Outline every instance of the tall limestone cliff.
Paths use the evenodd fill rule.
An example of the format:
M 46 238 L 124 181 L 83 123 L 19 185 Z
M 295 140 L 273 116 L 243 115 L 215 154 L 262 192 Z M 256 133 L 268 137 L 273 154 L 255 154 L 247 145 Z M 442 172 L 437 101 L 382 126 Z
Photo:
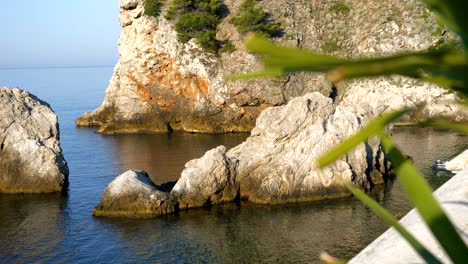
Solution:
M 237 73 L 254 71 L 259 67 L 257 58 L 244 50 L 241 36 L 229 21 L 236 13 L 242 1 L 236 0 L 224 0 L 224 16 L 218 28 L 217 39 L 230 40 L 236 48 L 235 52 L 216 55 L 205 52 L 193 39 L 186 43 L 179 43 L 173 22 L 166 20 L 163 14 L 157 18 L 144 15 L 144 0 L 120 0 L 122 32 L 119 43 L 120 59 L 116 66 L 103 103 L 99 108 L 80 117 L 76 122 L 78 126 L 98 126 L 101 133 L 165 132 L 173 130 L 210 133 L 251 131 L 260 112 L 270 106 L 283 105 L 292 98 L 312 92 L 319 92 L 327 96 L 332 95 L 337 103 L 353 107 L 355 112 L 364 115 L 374 116 L 390 109 L 418 104 L 426 105 L 417 116 L 408 117 L 406 121 L 441 114 L 456 120 L 468 120 L 466 111 L 452 106 L 457 98 L 437 87 L 401 77 L 393 77 L 361 80 L 337 85 L 337 89 L 320 74 L 295 74 L 282 78 L 227 82 L 224 77 Z M 372 0 L 366 1 L 350 0 L 338 1 L 318 0 L 308 1 L 265 0 L 258 2 L 271 16 L 274 21 L 281 23 L 283 35 L 275 40 L 284 45 L 301 47 L 325 53 L 351 57 L 393 53 L 408 50 L 421 50 L 443 42 L 450 34 L 437 24 L 427 9 L 418 0 Z

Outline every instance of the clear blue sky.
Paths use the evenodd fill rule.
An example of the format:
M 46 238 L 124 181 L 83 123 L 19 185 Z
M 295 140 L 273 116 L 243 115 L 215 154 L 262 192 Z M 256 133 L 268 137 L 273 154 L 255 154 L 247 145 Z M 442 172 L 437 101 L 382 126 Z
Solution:
M 120 29 L 118 20 L 119 0 L 10 0 L 2 1 L 0 11 L 1 22 L 0 27 L 0 68 L 15 67 L 81 66 L 95 66 L 114 65 L 118 58 L 117 46 Z

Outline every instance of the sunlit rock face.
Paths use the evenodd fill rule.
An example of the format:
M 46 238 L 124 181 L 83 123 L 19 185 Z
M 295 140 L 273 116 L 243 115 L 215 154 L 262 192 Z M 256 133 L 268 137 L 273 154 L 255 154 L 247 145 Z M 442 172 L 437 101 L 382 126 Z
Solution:
M 0 87 L 0 192 L 13 193 L 37 193 L 61 191 L 66 184 L 69 172 L 59 141 L 59 127 L 57 117 L 48 104 L 25 91 L 15 88 Z
M 205 153 L 202 158 L 190 161 L 186 164 L 185 168 L 176 184 L 170 193 L 176 198 L 181 209 L 187 209 L 193 207 L 199 207 L 233 201 L 238 197 L 239 191 L 239 185 L 236 180 L 235 174 L 233 174 L 235 165 L 226 155 L 226 149 L 223 145 Z
M 227 157 L 237 164 L 235 171 L 236 179 L 240 184 L 240 196 L 256 203 L 280 203 L 318 200 L 349 195 L 342 181 L 355 183 L 363 187 L 383 181 L 383 175 L 388 176 L 390 166 L 383 163 L 384 157 L 380 145 L 380 141 L 376 138 L 372 138 L 329 167 L 321 170 L 317 164 L 318 158 L 328 150 L 359 130 L 368 121 L 365 117 L 357 115 L 345 108 L 333 104 L 332 100 L 318 93 L 313 93 L 293 99 L 286 106 L 269 108 L 260 115 L 250 137 L 242 144 L 232 149 L 227 153 Z M 373 181 L 371 174 L 375 176 Z
M 209 133 L 220 133 L 252 130 L 261 111 L 268 107 L 282 105 L 295 97 L 317 91 L 327 96 L 332 93 L 332 85 L 320 74 L 293 74 L 283 78 L 240 81 L 226 81 L 225 77 L 233 74 L 258 70 L 258 59 L 244 50 L 243 39 L 229 21 L 236 13 L 241 1 L 225 0 L 226 13 L 218 28 L 217 39 L 231 41 L 236 48 L 235 52 L 216 55 L 204 52 L 194 39 L 185 44 L 179 42 L 172 22 L 165 19 L 164 14 L 157 18 L 144 16 L 143 0 L 121 0 L 120 20 L 122 29 L 119 45 L 120 59 L 116 66 L 103 103 L 99 108 L 80 117 L 76 122 L 78 126 L 98 126 L 101 133 L 167 132 L 174 130 Z M 453 36 L 438 25 L 433 17 L 423 5 L 416 0 L 396 1 L 386 1 L 374 0 L 365 2 L 352 0 L 337 4 L 332 1 L 298 1 L 271 0 L 259 2 L 275 21 L 281 22 L 282 35 L 274 40 L 286 46 L 305 48 L 328 54 L 350 57 L 378 55 L 425 49 Z M 361 80 L 337 85 L 336 103 L 343 101 L 348 106 L 353 105 L 358 113 L 373 116 L 403 106 L 411 106 L 417 103 L 427 104 L 419 113 L 404 120 L 410 122 L 429 116 L 443 115 L 458 120 L 466 120 L 467 112 L 445 106 L 454 103 L 457 99 L 440 88 L 399 77 Z
M 106 189 L 100 202 L 93 212 L 94 215 L 99 216 L 126 217 L 153 217 L 174 212 L 175 208 L 175 203 L 169 198 L 169 193 L 159 186 L 156 186 L 151 180 L 146 172 L 130 170 L 116 177 Z

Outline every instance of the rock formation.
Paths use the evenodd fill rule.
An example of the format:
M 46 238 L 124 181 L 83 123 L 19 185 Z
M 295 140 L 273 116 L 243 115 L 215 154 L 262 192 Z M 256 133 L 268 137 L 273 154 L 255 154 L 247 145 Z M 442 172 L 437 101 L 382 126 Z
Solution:
M 354 114 L 347 109 L 333 104 L 332 100 L 318 93 L 312 93 L 291 100 L 286 106 L 273 107 L 262 112 L 250 137 L 243 143 L 227 152 L 223 146 L 208 151 L 202 158 L 190 161 L 186 165 L 181 177 L 172 189 L 162 193 L 150 182 L 148 177 L 137 176 L 128 172 L 116 178 L 109 186 L 95 211 L 96 215 L 112 216 L 119 215 L 132 215 L 137 216 L 158 215 L 182 209 L 205 206 L 244 199 L 257 203 L 271 204 L 318 200 L 340 197 L 349 195 L 342 181 L 348 181 L 365 188 L 381 182 L 390 175 L 391 166 L 386 160 L 377 138 L 370 139 L 328 168 L 321 170 L 317 168 L 316 161 L 321 154 L 360 129 L 366 121 L 365 117 Z
M 414 80 L 399 76 L 391 76 L 391 77 L 354 81 L 345 85 L 349 86 L 349 90 L 345 90 L 343 97 L 339 104 L 344 107 L 355 113 L 371 117 L 375 117 L 380 115 L 384 112 L 395 111 L 404 108 L 414 108 L 418 107 L 418 110 L 409 115 L 402 117 L 397 124 L 410 124 L 424 120 L 430 117 L 441 117 L 459 122 L 468 122 L 468 112 L 467 108 L 460 105 L 456 96 L 434 85 L 420 81 Z
M 202 158 L 190 161 L 186 164 L 185 168 L 176 184 L 172 190 L 172 195 L 175 196 L 179 204 L 179 208 L 187 208 L 204 206 L 226 202 L 234 201 L 237 197 L 239 193 L 239 186 L 236 182 L 236 177 L 231 173 L 234 172 L 233 163 L 226 155 L 226 150 L 224 146 L 220 146 L 207 152 Z
M 226 156 L 238 162 L 235 174 L 237 179 L 240 183 L 241 196 L 251 201 L 259 203 L 273 203 L 294 202 L 337 197 L 348 194 L 342 183 L 341 179 L 364 186 L 371 185 L 376 181 L 383 181 L 381 172 L 388 175 L 388 166 L 379 158 L 383 157 L 378 138 L 374 138 L 363 144 L 331 166 L 322 170 L 318 169 L 316 162 L 323 153 L 358 131 L 366 121 L 365 117 L 357 115 L 345 108 L 333 104 L 332 100 L 318 93 L 312 93 L 291 100 L 286 106 L 269 108 L 262 112 L 250 136 L 245 142 L 229 151 Z M 372 180 L 371 174 L 377 176 Z
M 213 133 L 252 130 L 251 135 L 245 142 L 228 151 L 222 146 L 209 151 L 202 158 L 188 162 L 179 180 L 172 189 L 161 193 L 155 185 L 138 196 L 132 186 L 118 210 L 157 215 L 178 210 L 245 199 L 257 203 L 273 204 L 334 198 L 349 195 L 343 184 L 343 180 L 367 188 L 381 182 L 391 174 L 391 168 L 377 138 L 372 138 L 326 169 L 318 170 L 316 160 L 320 155 L 360 129 L 368 120 L 385 112 L 405 107 L 421 106 L 419 112 L 403 118 L 401 122 L 414 122 L 429 117 L 442 116 L 459 121 L 468 121 L 467 111 L 454 105 L 458 98 L 436 86 L 397 76 L 359 80 L 332 85 L 321 74 L 296 74 L 272 80 L 261 79 L 248 81 L 226 82 L 223 77 L 236 73 L 258 70 L 258 59 L 244 50 L 241 37 L 229 21 L 239 7 L 241 1 L 225 0 L 226 14 L 218 28 L 217 39 L 231 41 L 237 49 L 233 52 L 215 55 L 204 52 L 194 39 L 185 44 L 178 42 L 173 24 L 162 16 L 158 18 L 143 16 L 143 0 L 121 0 L 121 24 L 123 28 L 119 48 L 121 56 L 106 94 L 106 99 L 98 109 L 79 118 L 76 124 L 82 126 L 98 126 L 101 133 L 166 132 L 174 130 Z M 372 56 L 428 48 L 455 37 L 438 25 L 429 11 L 417 0 L 361 1 L 296 1 L 271 0 L 259 2 L 275 21 L 281 22 L 284 35 L 274 40 L 284 45 L 300 47 L 345 57 Z M 113 194 L 107 191 L 95 214 L 112 216 L 113 206 L 106 202 L 113 199 Z M 156 190 L 158 199 L 148 205 L 148 199 L 141 198 Z M 134 187 L 145 183 L 139 178 L 135 178 Z
M 94 215 L 99 216 L 103 215 L 107 216 L 122 217 L 151 217 L 174 212 L 174 206 L 169 194 L 153 183 L 146 172 L 138 171 L 128 171 L 117 177 L 107 188 L 99 204 L 94 210 Z
M 101 133 L 167 132 L 174 130 L 211 133 L 219 133 L 237 131 L 250 131 L 261 111 L 270 106 L 283 105 L 294 97 L 317 91 L 327 96 L 333 92 L 333 87 L 321 74 L 294 74 L 287 77 L 270 80 L 260 79 L 246 81 L 226 82 L 223 77 L 237 73 L 258 70 L 258 60 L 244 50 L 241 37 L 229 21 L 236 13 L 241 1 L 235 0 L 225 0 L 226 14 L 218 28 L 217 39 L 231 41 L 237 49 L 233 52 L 215 55 L 204 52 L 194 40 L 184 44 L 179 42 L 172 22 L 166 20 L 163 15 L 158 18 L 143 15 L 143 0 L 120 0 L 121 9 L 120 20 L 122 31 L 119 43 L 120 59 L 116 66 L 102 106 L 92 112 L 86 113 L 75 122 L 80 126 L 98 126 Z M 366 56 L 424 49 L 441 42 L 452 36 L 437 24 L 432 14 L 417 0 L 359 1 L 355 0 L 335 1 L 305 1 L 266 0 L 259 2 L 275 21 L 280 22 L 284 35 L 274 40 L 284 45 L 300 47 L 331 54 L 349 57 Z M 445 106 L 456 102 L 456 98 L 437 87 L 400 77 L 390 77 L 377 79 L 367 79 L 337 85 L 336 103 L 342 101 L 347 107 L 353 106 L 358 113 L 371 116 L 396 107 L 413 105 L 418 102 L 426 105 L 417 115 L 407 117 L 405 121 L 411 122 L 429 116 L 442 115 L 459 120 L 468 120 L 466 111 Z
M 4 87 L 0 87 L 0 192 L 13 193 L 37 193 L 61 191 L 66 184 L 69 172 L 59 141 L 59 127 L 57 117 L 48 104 L 25 91 Z

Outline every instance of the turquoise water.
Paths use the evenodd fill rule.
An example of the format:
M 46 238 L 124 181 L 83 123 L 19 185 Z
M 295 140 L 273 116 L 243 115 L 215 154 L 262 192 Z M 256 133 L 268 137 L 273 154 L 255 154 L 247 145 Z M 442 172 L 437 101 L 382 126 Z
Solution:
M 18 86 L 31 92 L 49 103 L 58 115 L 60 123 L 62 147 L 70 168 L 70 187 L 66 194 L 30 195 L 0 195 L 0 263 L 33 262 L 60 262 L 87 263 L 93 261 L 101 263 L 141 262 L 156 263 L 317 263 L 321 250 L 345 259 L 351 258 L 387 228 L 376 216 L 356 200 L 350 199 L 278 206 L 264 206 L 245 203 L 238 205 L 233 204 L 183 212 L 154 219 L 138 220 L 96 218 L 91 215 L 92 208 L 97 205 L 105 188 L 114 177 L 128 169 L 142 169 L 148 171 L 156 182 L 160 183 L 177 179 L 186 162 L 202 155 L 206 151 L 220 144 L 231 147 L 243 141 L 248 134 L 202 135 L 179 133 L 168 135 L 137 135 L 103 136 L 95 133 L 94 129 L 75 128 L 74 121 L 82 113 L 96 108 L 102 102 L 105 88 L 112 74 L 112 68 L 97 68 L 30 69 L 0 70 L 0 86 Z M 449 178 L 435 176 L 429 168 L 433 160 L 451 158 L 468 146 L 467 138 L 453 133 L 417 128 L 397 128 L 394 133 L 394 137 L 407 154 L 413 156 L 416 164 L 424 173 L 433 187 L 439 186 Z M 397 182 L 392 181 L 375 189 L 371 195 L 395 214 L 402 215 L 411 209 Z

